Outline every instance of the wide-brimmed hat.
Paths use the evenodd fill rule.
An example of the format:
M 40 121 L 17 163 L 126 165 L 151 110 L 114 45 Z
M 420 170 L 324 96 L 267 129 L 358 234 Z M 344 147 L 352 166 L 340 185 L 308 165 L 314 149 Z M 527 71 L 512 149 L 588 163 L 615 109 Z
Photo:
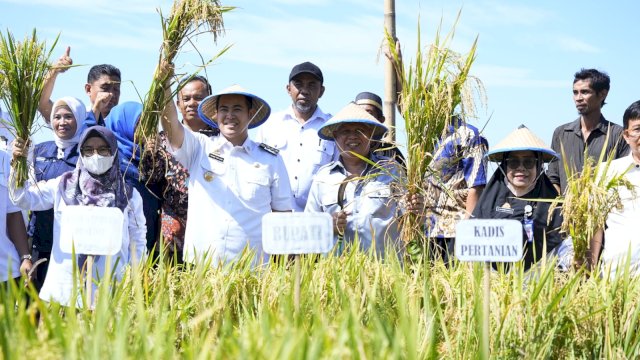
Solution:
M 352 102 L 351 102 L 328 121 L 318 130 L 319 137 L 326 140 L 334 140 L 333 132 L 342 124 L 349 123 L 361 123 L 373 126 L 374 130 L 372 138 L 380 138 L 388 129 L 374 117 L 371 115 L 360 106 Z
M 217 103 L 220 96 L 227 95 L 242 95 L 252 99 L 252 108 L 256 111 L 249 124 L 249 128 L 254 128 L 265 122 L 268 118 L 271 111 L 270 107 L 266 101 L 242 88 L 240 85 L 233 85 L 215 94 L 211 95 L 202 100 L 198 108 L 199 115 L 203 121 L 212 127 L 219 128 L 215 119 L 217 111 Z
M 505 153 L 516 151 L 532 151 L 541 153 L 544 162 L 548 162 L 558 157 L 557 153 L 545 144 L 544 141 L 532 132 L 524 125 L 520 125 L 519 127 L 496 145 L 485 155 L 490 161 L 499 162 L 503 160 Z

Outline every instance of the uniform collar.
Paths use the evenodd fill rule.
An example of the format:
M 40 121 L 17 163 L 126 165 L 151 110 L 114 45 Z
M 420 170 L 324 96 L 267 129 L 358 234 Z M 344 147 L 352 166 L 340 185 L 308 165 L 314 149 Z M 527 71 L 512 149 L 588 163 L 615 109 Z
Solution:
M 313 114 L 311 116 L 306 122 L 306 123 L 310 123 L 317 120 L 324 121 L 328 119 L 329 115 L 325 113 L 321 110 L 320 106 L 318 105 L 315 110 Z M 285 114 L 285 119 L 289 119 L 297 121 L 293 108 L 293 104 L 288 107 L 287 108 Z
M 247 138 L 244 143 L 240 146 L 235 146 L 231 143 L 222 135 L 219 135 L 214 138 L 214 150 L 221 150 L 225 152 L 229 152 L 235 148 L 240 148 L 248 153 L 252 153 L 256 148 L 256 144 L 251 140 L 249 136 Z

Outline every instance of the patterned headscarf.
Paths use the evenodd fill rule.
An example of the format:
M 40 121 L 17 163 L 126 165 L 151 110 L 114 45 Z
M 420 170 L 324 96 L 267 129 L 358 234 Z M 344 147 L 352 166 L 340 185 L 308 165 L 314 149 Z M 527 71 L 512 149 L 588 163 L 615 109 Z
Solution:
M 132 187 L 126 184 L 121 173 L 119 166 L 119 158 L 117 142 L 115 135 L 107 128 L 100 126 L 92 126 L 84 131 L 79 142 L 79 150 L 89 138 L 96 137 L 100 137 L 106 142 L 111 150 L 112 154 L 115 154 L 113 166 L 105 173 L 101 175 L 94 175 L 89 173 L 85 168 L 82 156 L 79 157 L 75 170 L 66 173 L 61 176 L 60 186 L 63 201 L 68 205 L 92 205 L 104 207 L 116 207 L 123 211 L 123 213 L 132 195 Z
M 53 105 L 50 118 L 50 122 L 52 123 L 55 115 L 56 109 L 62 106 L 67 106 L 74 116 L 76 124 L 76 131 L 72 138 L 64 140 L 58 137 L 54 130 L 54 141 L 59 149 L 66 149 L 75 145 L 79 142 L 80 136 L 83 132 L 85 128 L 84 126 L 84 122 L 87 116 L 86 107 L 82 101 L 74 97 L 64 97 L 55 101 Z

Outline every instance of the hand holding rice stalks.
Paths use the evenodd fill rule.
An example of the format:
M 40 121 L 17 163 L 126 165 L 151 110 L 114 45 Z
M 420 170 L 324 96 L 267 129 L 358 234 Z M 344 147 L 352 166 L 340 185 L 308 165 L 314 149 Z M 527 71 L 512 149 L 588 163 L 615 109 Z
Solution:
M 136 139 L 141 140 L 155 136 L 162 111 L 166 101 L 172 101 L 166 97 L 164 86 L 170 83 L 170 74 L 162 68 L 161 63 L 172 63 L 183 45 L 191 41 L 191 37 L 204 33 L 212 33 L 214 37 L 214 42 L 217 41 L 218 35 L 224 31 L 222 14 L 233 7 L 222 7 L 218 0 L 176 0 L 172 7 L 170 15 L 166 18 L 160 12 L 163 34 L 163 42 L 157 68 L 149 90 L 143 102 L 143 111 L 136 132 Z M 229 48 L 225 48 L 209 62 L 213 61 Z
M 43 91 L 45 79 L 51 67 L 49 59 L 57 42 L 58 36 L 49 50 L 45 43 L 39 40 L 35 28 L 31 35 L 26 37 L 22 42 L 16 41 L 11 32 L 7 31 L 5 35 L 0 33 L 0 86 L 1 96 L 8 111 L 11 115 L 10 119 L 6 119 L 6 124 L 14 136 L 22 141 L 27 142 L 34 131 L 34 127 L 39 100 Z M 16 177 L 16 185 L 21 188 L 28 177 L 27 158 L 21 157 L 12 162 L 13 171 Z

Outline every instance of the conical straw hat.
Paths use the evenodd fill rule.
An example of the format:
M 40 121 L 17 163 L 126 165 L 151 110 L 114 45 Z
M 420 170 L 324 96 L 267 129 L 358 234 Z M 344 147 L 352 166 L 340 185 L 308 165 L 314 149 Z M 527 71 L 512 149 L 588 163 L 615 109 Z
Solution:
M 361 123 L 373 126 L 374 130 L 373 138 L 380 138 L 388 129 L 374 117 L 371 115 L 360 106 L 352 102 L 351 102 L 328 121 L 319 129 L 318 134 L 320 138 L 333 141 L 334 139 L 333 133 L 341 124 L 348 123 Z
M 491 149 L 485 156 L 491 161 L 498 162 L 502 161 L 505 153 L 516 151 L 532 151 L 541 153 L 544 162 L 548 162 L 557 157 L 557 153 L 547 146 L 544 141 L 532 132 L 526 127 L 526 126 L 522 125 L 510 134 Z
M 199 115 L 203 121 L 214 128 L 218 128 L 217 121 L 216 123 L 217 104 L 219 97 L 223 95 L 241 95 L 246 96 L 252 99 L 252 109 L 256 110 L 254 115 L 249 124 L 249 128 L 254 128 L 265 122 L 269 116 L 271 111 L 270 107 L 266 101 L 252 94 L 240 86 L 238 85 L 232 85 L 216 94 L 208 96 L 201 102 L 198 108 Z

